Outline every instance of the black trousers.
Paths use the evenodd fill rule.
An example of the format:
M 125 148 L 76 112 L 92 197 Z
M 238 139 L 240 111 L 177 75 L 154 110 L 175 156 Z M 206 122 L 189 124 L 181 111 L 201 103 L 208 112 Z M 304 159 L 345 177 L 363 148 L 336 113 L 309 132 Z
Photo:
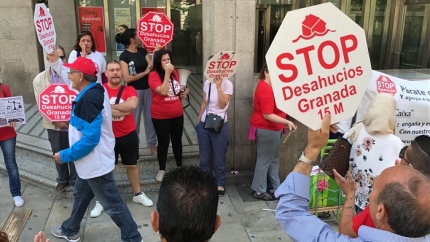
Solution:
M 54 162 L 57 170 L 58 175 L 57 179 L 57 183 L 65 183 L 74 184 L 77 177 L 77 173 L 75 167 L 74 162 L 59 164 L 56 162 Z M 58 131 L 48 129 L 48 138 L 52 148 L 53 154 L 69 147 L 68 132 Z
M 173 118 L 169 119 L 156 119 L 152 118 L 153 125 L 155 130 L 158 142 L 157 152 L 157 156 L 159 164 L 160 170 L 166 170 L 167 153 L 170 141 L 172 142 L 172 146 L 173 152 L 176 162 L 177 167 L 182 166 L 182 138 L 184 122 L 184 118 L 182 114 L 180 117 Z

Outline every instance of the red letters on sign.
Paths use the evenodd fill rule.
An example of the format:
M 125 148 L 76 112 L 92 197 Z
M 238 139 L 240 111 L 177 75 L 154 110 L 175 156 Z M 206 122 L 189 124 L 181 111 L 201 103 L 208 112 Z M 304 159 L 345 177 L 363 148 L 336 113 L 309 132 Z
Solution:
M 43 19 L 36 21 L 36 24 L 38 32 L 46 31 L 50 29 L 51 29 L 52 23 L 52 19 L 50 18 L 46 18 L 44 19 Z
M 350 62 L 349 57 L 349 53 L 357 49 L 358 45 L 357 37 L 351 34 L 340 37 L 340 48 L 336 43 L 331 40 L 327 40 L 321 43 L 317 48 L 317 58 L 319 63 L 321 67 L 328 70 L 333 69 L 339 65 L 341 54 L 342 54 L 344 63 L 346 64 Z M 287 62 L 294 60 L 295 56 L 290 53 L 286 52 L 280 54 L 276 59 L 276 66 L 281 70 L 287 71 L 291 71 L 291 75 L 289 77 L 281 73 L 278 77 L 282 82 L 287 83 L 294 81 L 297 77 L 299 73 L 297 67 L 292 63 Z M 306 65 L 307 75 L 313 75 L 313 70 L 310 53 L 311 53 L 315 50 L 316 46 L 312 45 L 295 50 L 297 56 L 302 54 Z M 328 50 L 333 52 L 334 58 L 332 61 L 329 61 L 324 58 L 324 51 L 327 48 L 331 48 Z

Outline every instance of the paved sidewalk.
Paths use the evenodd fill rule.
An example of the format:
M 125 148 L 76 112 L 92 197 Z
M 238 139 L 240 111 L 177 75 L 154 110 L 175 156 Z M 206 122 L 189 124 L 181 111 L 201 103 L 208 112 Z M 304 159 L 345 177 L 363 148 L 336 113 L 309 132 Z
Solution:
M 265 208 L 275 209 L 277 202 L 252 201 L 248 202 L 244 202 L 238 190 L 235 186 L 226 186 L 226 196 L 220 198 L 218 212 L 222 220 L 221 226 L 211 241 L 214 242 L 238 241 L 243 242 L 250 241 L 254 242 L 291 241 L 285 234 L 274 217 L 274 212 L 261 210 Z M 8 179 L 7 175 L 0 173 L 0 229 L 12 211 L 33 210 L 19 239 L 20 242 L 28 242 L 33 241 L 34 235 L 41 230 L 46 233 L 51 242 L 62 241 L 66 241 L 53 237 L 50 232 L 51 225 L 59 224 L 63 221 L 70 215 L 73 203 L 73 199 L 65 199 L 50 193 L 30 184 L 22 183 L 23 198 L 25 199 L 25 205 L 20 208 L 15 208 L 9 192 Z M 120 231 L 106 213 L 97 218 L 89 218 L 89 212 L 95 202 L 93 201 L 87 214 L 82 221 L 81 236 L 81 241 L 94 242 L 113 242 L 120 241 Z M 131 195 L 123 195 L 124 198 L 139 228 L 139 232 L 142 234 L 144 241 L 160 241 L 158 233 L 153 232 L 150 222 L 150 213 L 155 209 L 155 205 L 149 208 L 143 206 L 132 202 Z M 156 203 L 157 193 L 151 193 L 146 194 Z M 336 223 L 332 222 L 330 224 L 337 230 Z

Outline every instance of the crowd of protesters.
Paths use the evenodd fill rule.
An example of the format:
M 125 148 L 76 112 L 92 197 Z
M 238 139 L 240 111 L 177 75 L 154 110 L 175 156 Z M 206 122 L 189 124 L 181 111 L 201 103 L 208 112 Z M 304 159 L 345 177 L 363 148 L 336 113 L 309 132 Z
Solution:
M 128 208 L 120 195 L 113 176 L 114 167 L 121 162 L 124 166 L 133 192 L 133 202 L 149 207 L 154 205 L 141 188 L 137 164 L 139 160 L 139 130 L 142 113 L 147 142 L 151 155 L 157 156 L 160 171 L 153 178 L 161 183 L 156 210 L 151 215 L 151 223 L 154 231 L 159 232 L 161 241 L 209 241 L 222 222 L 217 214 L 218 199 L 225 194 L 226 154 L 230 138 L 227 113 L 234 86 L 230 80 L 218 76 L 212 81 L 206 80 L 203 85 L 203 96 L 196 126 L 200 159 L 199 167 L 182 166 L 182 137 L 184 122 L 184 110 L 181 100 L 186 98 L 190 90 L 180 84 L 179 75 L 173 64 L 172 52 L 157 47 L 151 58 L 136 34 L 136 29 L 126 28 L 116 36 L 116 41 L 126 47 L 119 60 L 106 62 L 103 55 L 98 52 L 91 32 L 80 32 L 67 62 L 63 47 L 57 45 L 46 57 L 50 67 L 36 76 L 33 82 L 34 91 L 37 103 L 39 94 L 50 84 L 64 83 L 78 94 L 72 105 L 71 117 L 68 122 L 51 122 L 44 116 L 43 125 L 47 130 L 58 175 L 56 190 L 74 192 L 74 203 L 70 216 L 62 224 L 53 226 L 51 231 L 54 236 L 70 241 L 80 241 L 80 224 L 92 199 L 97 198 L 96 206 L 91 210 L 91 217 L 98 217 L 104 210 L 120 229 L 122 241 L 141 242 L 142 238 Z M 339 127 L 332 123 L 329 115 L 324 118 L 321 129 L 314 131 L 309 128 L 307 145 L 293 170 L 282 184 L 279 178 L 279 167 L 282 133 L 295 131 L 298 127 L 287 119 L 287 115 L 276 107 L 269 71 L 264 64 L 254 95 L 254 108 L 250 121 L 249 139 L 255 140 L 257 151 L 255 170 L 251 186 L 254 198 L 267 201 L 279 200 L 276 212 L 276 218 L 287 235 L 294 241 L 429 241 L 430 219 L 430 136 L 420 135 L 406 147 L 394 133 L 396 121 L 395 113 L 396 101 L 390 94 L 378 94 L 372 100 L 365 115 L 348 130 L 337 131 Z M 327 143 L 331 133 L 342 136 L 352 144 L 350 160 L 351 170 L 345 178 L 334 171 L 337 183 L 345 196 L 338 232 L 310 213 L 308 208 L 311 171 L 322 149 Z M 16 140 L 15 123 L 10 123 L 9 127 L 0 128 L 0 142 L 9 178 L 10 192 L 17 207 L 24 205 L 15 153 Z M 171 142 L 177 168 L 166 173 L 167 152 Z M 214 117 L 221 122 L 219 129 L 208 128 L 207 117 Z M 1 84 L 0 98 L 12 96 L 7 85 Z M 47 240 L 42 232 L 34 236 L 37 242 Z M 8 241 L 6 234 L 0 232 L 0 241 Z

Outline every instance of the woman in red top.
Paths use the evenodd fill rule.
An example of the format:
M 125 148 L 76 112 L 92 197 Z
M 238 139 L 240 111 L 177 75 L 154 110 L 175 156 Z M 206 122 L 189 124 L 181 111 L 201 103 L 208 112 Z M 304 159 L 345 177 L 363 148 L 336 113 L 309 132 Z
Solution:
M 10 122 L 8 127 L 0 127 L 0 146 L 2 150 L 4 158 L 5 164 L 9 178 L 9 183 L 10 191 L 15 202 L 15 206 L 20 207 L 24 205 L 24 201 L 21 196 L 21 185 L 19 175 L 18 167 L 16 161 L 15 151 L 16 143 L 16 137 L 17 135 L 14 128 L 16 124 L 14 122 Z M 8 86 L 0 83 L 1 92 L 0 93 L 0 98 L 12 96 Z M 6 121 L 5 119 L 1 121 Z
M 282 132 L 287 125 L 289 130 L 298 128 L 290 121 L 286 120 L 286 114 L 277 108 L 275 102 L 274 95 L 271 84 L 271 80 L 265 63 L 260 74 L 260 80 L 256 88 L 254 96 L 254 107 L 250 122 L 250 138 L 256 140 L 257 150 L 257 157 L 254 175 L 251 187 L 253 191 L 254 198 L 268 201 L 275 199 L 273 194 L 267 193 L 267 178 L 272 183 L 274 191 L 280 186 L 279 171 L 279 163 Z
M 159 171 L 156 177 L 157 181 L 161 182 L 165 173 L 168 147 L 171 139 L 174 156 L 178 167 L 182 167 L 182 137 L 184 121 L 182 104 L 181 99 L 186 97 L 189 91 L 186 87 L 181 93 L 181 87 L 178 74 L 171 62 L 171 51 L 162 49 L 155 52 L 153 59 L 153 71 L 149 74 L 148 81 L 152 94 L 151 115 L 158 142 L 157 156 L 159 164 Z

